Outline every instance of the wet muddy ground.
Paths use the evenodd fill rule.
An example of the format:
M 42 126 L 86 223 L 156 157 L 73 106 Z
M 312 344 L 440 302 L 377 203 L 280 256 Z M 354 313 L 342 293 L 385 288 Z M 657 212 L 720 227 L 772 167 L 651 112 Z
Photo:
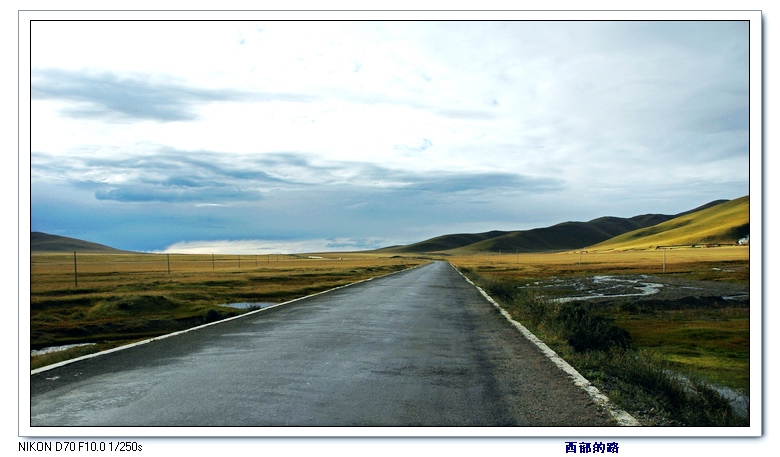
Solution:
M 616 300 L 637 300 L 648 304 L 653 303 L 667 307 L 728 306 L 749 306 L 750 284 L 745 284 L 716 281 L 701 281 L 685 279 L 669 275 L 598 275 L 582 277 L 556 277 L 531 282 L 521 286 L 522 288 L 538 292 L 556 301 L 569 301 L 584 300 L 592 302 L 608 302 L 612 303 Z

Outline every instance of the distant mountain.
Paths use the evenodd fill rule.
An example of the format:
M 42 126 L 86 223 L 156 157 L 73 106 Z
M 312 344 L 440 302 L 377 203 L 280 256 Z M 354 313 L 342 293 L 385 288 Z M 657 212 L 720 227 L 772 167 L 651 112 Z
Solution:
M 128 253 L 131 251 L 124 251 L 107 246 L 78 239 L 39 232 L 31 232 L 30 243 L 31 252 L 41 253 L 46 252 L 54 253 L 67 252 L 100 253 Z
M 533 252 L 559 251 L 582 248 L 604 242 L 622 234 L 657 225 L 684 215 L 690 214 L 728 202 L 728 200 L 717 200 L 692 210 L 675 215 L 651 214 L 638 215 L 630 218 L 602 217 L 586 222 L 564 222 L 550 227 L 519 231 L 494 231 L 475 234 L 462 234 L 444 235 L 413 244 L 380 249 L 379 252 L 398 253 L 432 253 L 467 254 L 480 251 Z
M 450 250 L 468 246 L 487 240 L 493 239 L 514 232 L 498 231 L 489 232 L 474 234 L 461 234 L 445 235 L 437 237 L 424 241 L 408 245 L 396 246 L 380 249 L 377 251 L 384 252 L 404 253 L 415 252 L 434 252 Z
M 589 247 L 593 250 L 613 250 L 644 249 L 668 246 L 707 244 L 736 244 L 740 239 L 749 238 L 750 227 L 749 220 L 749 195 L 733 200 L 727 200 L 713 206 L 701 207 L 659 224 L 625 233 Z

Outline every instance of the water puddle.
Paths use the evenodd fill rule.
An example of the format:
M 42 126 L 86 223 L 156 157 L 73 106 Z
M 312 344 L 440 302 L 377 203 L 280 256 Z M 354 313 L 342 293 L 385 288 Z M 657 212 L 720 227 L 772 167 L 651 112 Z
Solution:
M 652 295 L 658 293 L 664 286 L 664 284 L 649 282 L 646 277 L 638 279 L 623 278 L 612 276 L 595 276 L 590 278 L 586 278 L 577 282 L 576 289 L 584 292 L 581 295 L 569 296 L 552 299 L 552 301 L 559 302 L 566 302 L 578 300 L 585 300 L 597 298 L 631 297 Z
M 625 297 L 633 297 L 637 299 L 658 294 L 665 299 L 675 300 L 687 297 L 694 297 L 712 299 L 717 298 L 734 303 L 739 306 L 749 303 L 750 293 L 744 286 L 701 281 L 687 281 L 676 279 L 662 279 L 647 275 L 599 275 L 583 277 L 553 277 L 540 280 L 519 287 L 535 290 L 543 293 L 549 300 L 559 303 L 575 301 L 602 300 Z
M 721 297 L 725 300 L 731 300 L 735 301 L 740 300 L 748 300 L 749 298 L 749 293 L 745 293 L 741 294 L 724 296 Z
M 273 302 L 237 302 L 235 303 L 229 303 L 218 305 L 221 306 L 234 308 L 241 309 L 261 309 L 278 304 Z
M 708 383 L 705 384 L 714 390 L 730 403 L 731 406 L 736 414 L 742 417 L 748 417 L 749 411 L 749 397 L 742 393 L 727 387 Z M 685 376 L 679 373 L 670 370 L 668 374 L 690 384 L 690 380 Z M 692 389 L 690 385 L 687 388 Z
M 65 350 L 70 349 L 76 347 L 95 345 L 97 343 L 85 343 L 81 344 L 75 344 L 59 346 L 49 347 L 38 350 L 31 350 L 31 356 L 35 356 L 42 355 Z
M 726 399 L 728 400 L 736 413 L 742 417 L 748 417 L 749 411 L 749 398 L 745 395 L 727 387 L 712 385 L 712 387 Z

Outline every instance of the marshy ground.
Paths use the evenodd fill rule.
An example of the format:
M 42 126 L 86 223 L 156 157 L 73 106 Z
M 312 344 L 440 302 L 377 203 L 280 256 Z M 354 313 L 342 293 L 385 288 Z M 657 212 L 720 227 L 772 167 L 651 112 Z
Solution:
M 671 273 L 670 275 L 600 275 L 569 277 L 551 277 L 529 282 L 518 287 L 536 291 L 560 301 L 586 300 L 596 303 L 610 303 L 616 300 L 627 299 L 644 302 L 667 303 L 671 304 L 676 303 L 681 307 L 688 303 L 692 305 L 708 302 L 713 306 L 749 306 L 750 288 L 748 283 L 698 280 L 685 279 Z
M 731 400 L 733 405 L 745 415 L 749 409 L 749 324 L 750 292 L 749 284 L 717 281 L 692 280 L 668 275 L 596 275 L 576 277 L 551 277 L 517 287 L 542 294 L 559 303 L 579 301 L 591 303 L 602 308 L 616 318 L 616 324 L 630 333 L 634 343 L 664 353 L 668 359 L 685 372 L 697 372 L 712 381 L 714 387 Z

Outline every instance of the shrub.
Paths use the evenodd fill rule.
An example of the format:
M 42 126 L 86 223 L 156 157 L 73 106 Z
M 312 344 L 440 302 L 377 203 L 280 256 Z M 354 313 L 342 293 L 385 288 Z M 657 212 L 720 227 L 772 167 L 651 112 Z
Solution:
M 131 314 L 139 314 L 164 311 L 174 309 L 176 304 L 164 296 L 156 295 L 139 295 L 129 294 L 122 296 L 111 296 L 101 300 L 89 309 L 88 314 L 89 317 L 106 317 Z
M 512 304 L 517 297 L 518 291 L 516 284 L 506 281 L 499 280 L 489 277 L 487 277 L 480 281 L 482 286 L 490 296 L 491 296 L 506 304 Z
M 203 319 L 205 323 L 208 323 L 217 321 L 225 318 L 225 314 L 221 312 L 214 309 L 209 309 L 205 314 Z
M 612 349 L 625 349 L 631 346 L 631 338 L 628 332 L 614 324 L 614 319 L 597 314 L 592 304 L 572 302 L 561 304 L 557 309 L 557 316 L 555 316 L 559 330 L 564 338 L 575 351 L 582 352 L 593 350 L 604 351 Z
M 551 318 L 557 314 L 557 310 L 555 305 L 539 293 L 524 292 L 520 294 L 519 302 L 521 303 L 527 318 L 531 321 L 534 326 L 538 326 L 545 323 L 549 326 Z

